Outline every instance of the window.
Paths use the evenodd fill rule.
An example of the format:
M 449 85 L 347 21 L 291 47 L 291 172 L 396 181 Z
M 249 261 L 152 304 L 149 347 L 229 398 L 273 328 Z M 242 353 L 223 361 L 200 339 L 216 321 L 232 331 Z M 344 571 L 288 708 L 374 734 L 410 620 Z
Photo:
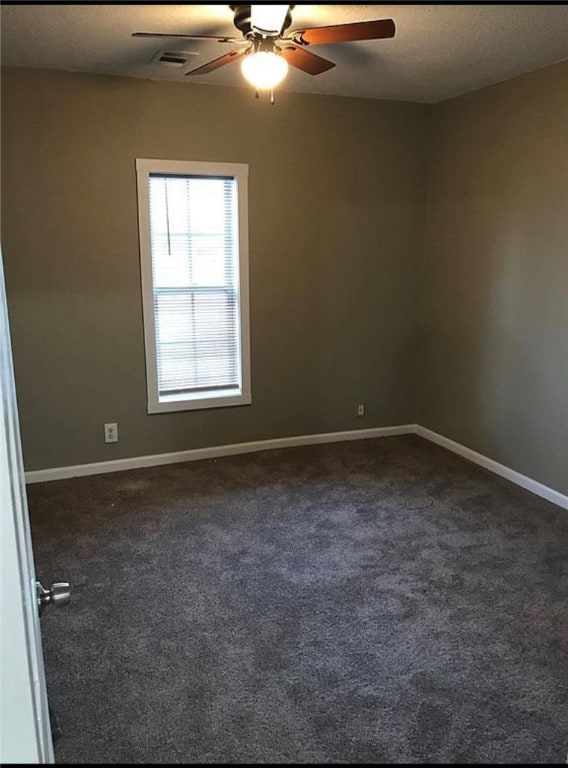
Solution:
M 148 399 L 148 413 L 248 404 L 251 402 L 249 345 L 248 280 L 247 165 L 137 159 L 139 226 Z

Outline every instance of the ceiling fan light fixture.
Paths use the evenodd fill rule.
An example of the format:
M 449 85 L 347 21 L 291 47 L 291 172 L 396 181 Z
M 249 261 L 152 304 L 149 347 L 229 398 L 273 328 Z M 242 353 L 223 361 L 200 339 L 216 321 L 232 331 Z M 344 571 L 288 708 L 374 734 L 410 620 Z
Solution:
M 241 64 L 241 70 L 245 78 L 258 90 L 271 90 L 282 82 L 288 73 L 288 64 L 283 57 L 272 52 L 261 51 L 245 56 Z
M 276 36 L 280 34 L 289 9 L 288 5 L 267 4 L 263 5 L 251 5 L 251 27 L 262 34 Z

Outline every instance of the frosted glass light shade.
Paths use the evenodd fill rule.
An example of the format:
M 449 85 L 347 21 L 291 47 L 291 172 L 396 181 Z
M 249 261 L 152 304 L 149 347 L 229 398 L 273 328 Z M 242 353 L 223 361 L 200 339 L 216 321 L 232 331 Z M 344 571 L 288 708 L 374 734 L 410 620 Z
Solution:
M 260 90 L 272 89 L 283 81 L 288 72 L 288 64 L 282 56 L 269 52 L 261 52 L 263 51 L 246 56 L 241 63 L 241 69 L 244 76 L 254 87 Z
M 265 4 L 263 5 L 251 5 L 251 26 L 260 32 L 269 35 L 276 35 L 281 32 L 289 7 L 288 5 Z

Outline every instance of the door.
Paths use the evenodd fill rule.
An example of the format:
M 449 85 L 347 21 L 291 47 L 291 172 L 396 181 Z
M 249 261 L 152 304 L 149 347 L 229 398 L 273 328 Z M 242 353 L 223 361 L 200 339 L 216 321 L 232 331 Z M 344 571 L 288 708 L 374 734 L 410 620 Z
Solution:
M 1 559 L 0 682 L 0 763 L 54 763 L 43 662 L 38 611 L 37 592 L 26 497 L 14 380 L 2 259 L 0 254 L 0 550 Z

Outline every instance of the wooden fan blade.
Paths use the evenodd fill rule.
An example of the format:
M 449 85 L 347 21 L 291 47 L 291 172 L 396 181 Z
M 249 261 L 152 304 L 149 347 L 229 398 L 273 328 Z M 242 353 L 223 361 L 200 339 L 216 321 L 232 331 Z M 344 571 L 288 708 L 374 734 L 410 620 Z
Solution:
M 289 44 L 281 48 L 281 56 L 291 65 L 311 75 L 316 75 L 324 72 L 334 67 L 335 63 L 323 58 L 295 45 Z
M 226 54 L 211 61 L 195 69 L 185 73 L 187 75 L 185 76 L 206 74 L 215 70 L 240 58 L 248 52 L 248 49 L 235 49 Z
M 174 38 L 192 40 L 204 40 L 217 41 L 223 43 L 228 43 L 241 42 L 239 41 L 227 36 L 194 35 L 188 34 L 166 33 L 140 32 L 131 33 L 133 37 L 170 38 Z
M 379 20 L 328 26 L 295 31 L 291 35 L 294 42 L 306 45 L 314 45 L 354 41 L 377 39 L 392 38 L 395 34 L 395 25 L 392 19 Z

